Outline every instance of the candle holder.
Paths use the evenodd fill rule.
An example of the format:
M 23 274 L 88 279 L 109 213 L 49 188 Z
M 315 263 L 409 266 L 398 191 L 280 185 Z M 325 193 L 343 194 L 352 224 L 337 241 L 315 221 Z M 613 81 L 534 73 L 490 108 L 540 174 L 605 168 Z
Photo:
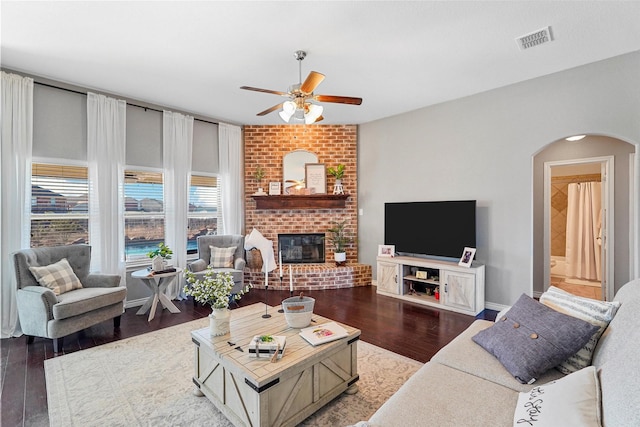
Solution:
M 283 280 L 283 276 L 281 275 L 280 274 L 280 278 L 281 290 L 282 288 Z M 278 311 L 278 313 L 284 313 L 284 309 L 282 308 L 281 307 Z
M 265 280 L 265 315 L 264 313 L 261 317 L 267 319 L 265 318 L 269 318 L 272 316 L 267 312 L 268 310 L 268 281 Z M 268 274 L 268 273 L 269 272 L 265 273 Z

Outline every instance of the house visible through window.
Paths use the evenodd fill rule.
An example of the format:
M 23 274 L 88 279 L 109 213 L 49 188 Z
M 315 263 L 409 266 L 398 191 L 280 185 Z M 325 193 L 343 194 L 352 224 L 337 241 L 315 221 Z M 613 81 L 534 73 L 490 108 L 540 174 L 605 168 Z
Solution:
M 124 193 L 125 199 L 125 261 L 132 261 L 146 259 L 147 253 L 157 247 L 159 243 L 164 242 L 165 234 L 163 190 L 163 177 L 162 173 L 150 171 L 126 170 L 125 175 Z
M 187 252 L 190 254 L 197 252 L 197 237 L 203 235 L 208 235 L 217 234 L 218 219 L 220 202 L 219 182 L 219 178 L 212 176 L 192 175 L 191 180 L 189 194 L 188 227 L 188 235 Z
M 31 227 L 31 247 L 54 246 L 70 244 L 88 243 L 88 178 L 87 167 L 55 164 L 32 163 Z

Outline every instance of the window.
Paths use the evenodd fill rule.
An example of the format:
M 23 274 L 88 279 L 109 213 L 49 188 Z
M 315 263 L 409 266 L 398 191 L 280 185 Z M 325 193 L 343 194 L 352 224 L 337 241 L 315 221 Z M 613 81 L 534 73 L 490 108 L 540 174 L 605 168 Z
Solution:
M 124 193 L 125 213 L 125 261 L 133 261 L 147 258 L 147 253 L 156 247 L 160 242 L 164 242 L 165 233 L 163 191 L 163 178 L 162 173 L 150 171 L 126 170 L 125 175 Z
M 78 166 L 54 164 L 32 163 L 31 225 L 31 247 L 53 246 L 71 244 L 88 243 L 88 174 L 86 166 Z
M 187 254 L 197 253 L 197 237 L 201 235 L 206 235 L 217 234 L 217 230 L 220 201 L 219 182 L 219 178 L 212 176 L 192 175 L 191 179 L 189 195 L 188 228 Z

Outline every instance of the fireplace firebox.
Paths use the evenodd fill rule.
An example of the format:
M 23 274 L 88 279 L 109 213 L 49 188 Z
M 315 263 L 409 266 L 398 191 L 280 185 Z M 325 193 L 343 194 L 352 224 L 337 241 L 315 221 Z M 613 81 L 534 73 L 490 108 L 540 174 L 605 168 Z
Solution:
M 324 233 L 299 233 L 297 234 L 278 234 L 278 249 L 281 251 L 283 264 L 325 263 L 325 237 Z

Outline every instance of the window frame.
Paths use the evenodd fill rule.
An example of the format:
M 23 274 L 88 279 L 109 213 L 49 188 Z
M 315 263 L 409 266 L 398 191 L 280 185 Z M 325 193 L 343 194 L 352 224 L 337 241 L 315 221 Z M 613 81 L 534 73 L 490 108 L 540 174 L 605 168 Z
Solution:
M 187 219 L 188 223 L 192 218 L 216 218 L 216 234 L 218 234 L 219 226 L 222 222 L 221 199 L 221 175 L 217 173 L 213 173 L 197 172 L 191 171 L 189 178 L 188 200 L 187 207 Z M 204 178 L 214 178 L 216 182 L 217 195 L 216 200 L 216 213 L 191 212 L 189 208 L 191 205 L 191 198 L 192 180 L 194 176 Z M 197 247 L 195 251 L 187 252 L 187 260 L 193 260 L 198 259 Z M 187 230 L 187 241 L 188 239 L 189 230 Z

